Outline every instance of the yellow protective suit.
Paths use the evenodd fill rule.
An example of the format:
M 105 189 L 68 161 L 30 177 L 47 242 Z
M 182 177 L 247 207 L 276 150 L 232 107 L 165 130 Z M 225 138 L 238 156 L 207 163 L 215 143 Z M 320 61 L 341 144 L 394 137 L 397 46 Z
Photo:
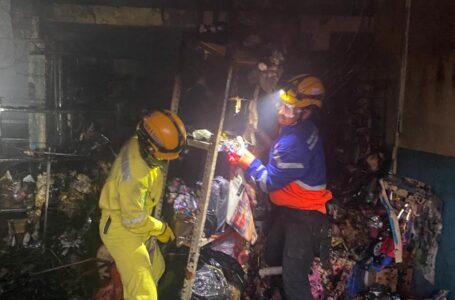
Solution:
M 122 149 L 113 165 L 109 176 L 102 190 L 99 203 L 102 213 L 100 224 L 100 235 L 103 242 L 106 246 L 114 259 L 122 279 L 125 300 L 157 300 L 156 284 L 164 271 L 164 260 L 156 244 L 152 245 L 154 257 L 150 258 L 146 243 L 149 238 L 160 234 L 165 227 L 163 223 L 151 216 L 152 209 L 160 199 L 163 186 L 163 177 L 161 167 L 155 167 L 151 169 L 141 157 L 137 137 L 132 137 Z

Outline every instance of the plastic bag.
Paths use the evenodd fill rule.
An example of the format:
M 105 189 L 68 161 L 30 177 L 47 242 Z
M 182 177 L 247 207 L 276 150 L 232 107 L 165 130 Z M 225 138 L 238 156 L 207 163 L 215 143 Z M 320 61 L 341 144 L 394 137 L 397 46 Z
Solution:
M 212 184 L 210 200 L 207 213 L 206 222 L 204 230 L 207 237 L 215 233 L 224 232 L 223 228 L 226 222 L 226 218 L 228 205 L 229 193 L 229 183 L 226 179 L 221 176 L 217 176 L 217 177 L 213 179 Z
M 236 259 L 222 252 L 216 251 L 209 248 L 203 248 L 201 252 L 200 260 L 201 264 L 209 264 L 216 267 L 221 269 L 228 283 L 230 283 L 242 289 L 245 284 L 245 273 L 241 266 Z
M 223 274 L 222 270 L 214 266 L 208 264 L 204 264 L 196 273 L 196 277 L 192 288 L 193 294 L 191 299 L 218 300 L 225 300 L 229 299 L 229 291 L 227 281 Z
M 195 216 L 195 212 L 197 208 L 197 200 L 194 191 L 186 185 L 184 181 L 178 178 L 173 178 L 167 186 L 168 192 L 167 203 L 172 204 L 174 212 L 174 224 L 173 228 L 176 239 L 177 246 L 181 246 L 184 244 L 188 244 L 191 242 L 191 238 Z
M 244 239 L 252 244 L 254 244 L 257 238 L 257 234 L 254 223 L 253 215 L 250 203 L 255 201 L 255 199 L 251 199 L 254 194 L 248 193 L 248 189 L 247 184 L 241 169 L 238 169 L 235 177 L 231 179 L 229 190 L 229 201 L 227 211 L 227 218 L 226 223 L 233 227 Z

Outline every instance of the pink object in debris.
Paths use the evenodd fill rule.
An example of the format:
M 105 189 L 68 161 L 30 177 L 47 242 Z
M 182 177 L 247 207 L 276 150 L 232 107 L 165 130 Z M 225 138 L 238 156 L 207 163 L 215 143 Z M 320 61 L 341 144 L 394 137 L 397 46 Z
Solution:
M 323 271 L 321 267 L 318 263 L 313 263 L 311 270 L 311 272 L 308 276 L 310 282 L 311 292 L 313 296 L 313 298 L 317 300 L 321 299 L 322 300 L 324 297 L 324 289 L 322 279 L 322 273 Z

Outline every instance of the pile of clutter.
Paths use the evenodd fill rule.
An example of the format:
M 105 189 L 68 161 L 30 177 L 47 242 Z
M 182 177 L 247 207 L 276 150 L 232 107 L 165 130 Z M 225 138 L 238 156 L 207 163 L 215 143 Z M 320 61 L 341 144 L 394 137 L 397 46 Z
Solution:
M 89 198 L 97 192 L 92 180 L 86 175 L 75 171 L 71 171 L 67 173 L 58 173 L 54 175 L 55 181 L 53 185 L 59 187 L 58 202 L 57 207 L 58 211 L 67 217 L 73 219 L 82 216 L 84 212 L 88 207 Z
M 435 259 L 437 251 L 437 241 L 442 229 L 441 202 L 431 191 L 430 187 L 416 180 L 387 175 L 384 170 L 388 169 L 382 149 L 383 138 L 380 131 L 381 126 L 377 98 L 372 96 L 381 91 L 381 87 L 374 84 L 364 84 L 356 88 L 357 97 L 352 98 L 351 104 L 344 103 L 344 114 L 337 114 L 338 118 L 331 118 L 329 127 L 338 130 L 330 140 L 329 161 L 329 186 L 335 198 L 328 206 L 332 225 L 332 274 L 323 274 L 321 282 L 313 282 L 314 286 L 319 286 L 319 293 L 313 292 L 315 298 L 322 295 L 335 299 L 343 297 L 365 299 L 401 299 L 415 297 L 411 287 L 414 283 L 414 275 L 420 273 L 430 284 L 434 284 Z
M 22 178 L 22 176 L 12 176 L 8 169 L 0 180 L 0 187 L 1 191 L 0 200 L 0 208 L 5 211 L 22 212 L 19 218 L 7 217 L 6 220 L 8 231 L 6 235 L 2 236 L 2 243 L 0 247 L 14 247 L 19 246 L 36 248 L 40 246 L 39 233 L 40 226 L 39 222 L 42 208 L 45 202 L 47 177 L 45 174 L 37 176 L 37 181 L 29 174 Z M 6 226 L 2 222 L 2 227 Z
M 213 179 L 204 232 L 207 243 L 202 249 L 193 289 L 193 298 L 198 299 L 240 299 L 242 291 L 245 285 L 245 269 L 249 258 L 250 248 L 257 240 L 257 235 L 254 224 L 253 207 L 256 202 L 255 189 L 245 181 L 243 174 L 240 170 L 230 181 L 218 175 Z M 175 178 L 168 183 L 167 203 L 172 205 L 174 211 L 173 226 L 178 246 L 187 245 L 191 244 L 194 222 L 196 215 L 201 191 L 200 186 L 194 189 L 190 188 L 181 179 Z
M 35 180 L 33 176 L 29 174 L 21 179 L 14 179 L 10 171 L 6 171 L 3 177 L 0 178 L 0 187 L 1 191 L 0 200 L 0 208 L 13 213 L 24 212 L 24 217 L 11 217 L 8 222 L 10 228 L 9 234 L 3 241 L 2 246 L 16 247 L 19 236 L 20 238 L 20 243 L 25 247 L 38 245 L 31 242 L 41 243 L 39 231 L 43 215 L 43 211 L 46 201 L 48 187 L 49 189 L 49 205 L 56 209 L 58 217 L 63 217 L 66 223 L 80 220 L 85 218 L 88 212 L 93 212 L 97 205 L 97 198 L 103 181 L 98 179 L 107 175 L 102 165 L 89 175 L 73 170 L 69 170 L 62 172 L 53 173 L 51 177 L 47 176 L 46 172 L 39 173 Z
M 428 282 L 434 283 L 435 260 L 438 246 L 437 239 L 442 230 L 441 203 L 439 199 L 431 193 L 429 187 L 420 182 L 406 178 L 390 177 L 383 180 L 374 178 L 355 195 L 341 199 L 339 203 L 331 206 L 332 228 L 332 274 L 327 274 L 320 285 L 327 295 L 334 299 L 338 299 L 343 296 L 351 298 L 358 297 L 368 299 L 401 299 L 413 297 L 411 286 L 415 272 L 420 272 Z
M 329 172 L 332 176 L 329 181 L 329 186 L 335 198 L 329 206 L 332 228 L 332 274 L 321 274 L 322 281 L 313 281 L 314 286 L 318 286 L 314 295 L 338 299 L 342 297 L 362 299 L 404 299 L 415 297 L 411 287 L 414 283 L 414 275 L 420 273 L 430 284 L 434 283 L 435 258 L 437 251 L 437 239 L 442 229 L 441 202 L 431 191 L 431 187 L 415 180 L 386 175 L 384 170 L 388 169 L 382 149 L 383 138 L 380 131 L 381 125 L 376 121 L 380 120 L 377 97 L 372 97 L 382 90 L 373 84 L 364 84 L 356 88 L 357 96 L 352 98 L 351 104 L 344 103 L 343 113 L 331 118 L 329 127 L 338 130 L 329 140 Z
M 328 164 L 329 170 L 329 188 L 335 197 L 328 205 L 332 237 L 331 263 L 332 267 L 329 273 L 323 270 L 319 261 L 315 260 L 309 278 L 314 299 L 415 299 L 422 295 L 415 295 L 412 286 L 418 284 L 415 278 L 423 277 L 428 283 L 433 284 L 435 275 L 435 260 L 438 248 L 437 240 L 442 231 L 441 201 L 431 192 L 431 188 L 423 183 L 412 179 L 385 175 L 383 170 L 387 168 L 382 148 L 382 139 L 375 130 L 375 116 L 371 113 L 372 100 L 363 96 L 353 100 L 350 106 L 343 102 L 342 107 L 333 108 L 338 112 L 327 125 L 335 130 L 332 137 L 326 138 L 332 144 L 326 145 L 329 150 Z M 266 234 L 262 234 L 260 218 L 255 218 L 259 234 L 257 243 L 251 247 L 246 288 L 242 299 L 283 299 L 282 283 L 276 275 L 282 274 L 282 267 L 268 267 L 263 260 Z M 258 193 L 258 198 L 265 197 L 256 208 L 255 215 L 261 214 L 260 209 L 266 211 L 267 196 Z M 371 92 L 371 86 L 366 86 L 360 93 Z M 444 298 L 445 292 L 441 291 L 440 295 Z
M 1 221 L 1 242 L 0 249 L 2 260 L 0 271 L 0 298 L 11 299 L 13 295 L 31 298 L 35 295 L 46 295 L 50 298 L 64 299 L 73 296 L 90 297 L 90 286 L 96 287 L 96 263 L 87 259 L 93 257 L 100 243 L 95 220 L 99 219 L 98 196 L 110 165 L 101 161 L 97 166 L 84 168 L 84 171 L 66 170 L 53 172 L 50 178 L 44 171 L 34 176 L 12 176 L 8 170 L 0 180 L 0 209 L 8 213 L 6 218 Z M 48 191 L 49 195 L 48 203 L 47 232 L 43 233 L 45 203 Z

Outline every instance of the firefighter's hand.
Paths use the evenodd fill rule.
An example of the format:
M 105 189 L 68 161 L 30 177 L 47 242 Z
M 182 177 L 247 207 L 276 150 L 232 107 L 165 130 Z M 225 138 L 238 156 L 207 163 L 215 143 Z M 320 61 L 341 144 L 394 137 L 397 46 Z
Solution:
M 227 144 L 227 149 L 228 147 L 227 155 L 228 162 L 234 165 L 238 164 L 246 149 L 245 144 L 242 137 L 238 136 L 236 137 L 238 138 L 228 141 Z
M 233 165 L 237 165 L 239 163 L 241 156 L 240 157 L 237 153 L 233 152 L 228 152 L 227 155 L 228 162 Z
M 251 152 L 247 150 L 245 143 L 242 137 L 238 136 L 236 141 L 229 149 L 227 156 L 229 163 L 233 164 L 234 165 L 239 165 L 241 168 L 246 169 L 248 168 L 252 161 L 256 158 Z
M 175 236 L 171 228 L 165 223 L 163 223 L 163 227 L 164 227 L 161 234 L 157 235 L 157 240 L 162 243 L 168 243 L 169 241 L 173 241 L 175 238 Z

